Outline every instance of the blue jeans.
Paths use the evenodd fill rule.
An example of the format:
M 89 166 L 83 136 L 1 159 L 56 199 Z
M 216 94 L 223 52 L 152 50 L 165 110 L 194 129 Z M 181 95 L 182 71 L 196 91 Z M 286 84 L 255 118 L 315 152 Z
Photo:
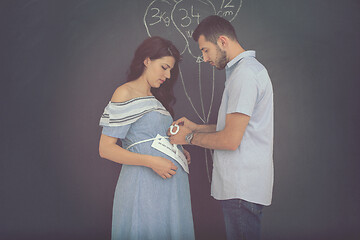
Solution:
M 227 240 L 259 240 L 261 231 L 261 220 L 263 205 L 258 204 L 245 201 L 241 199 L 232 199 L 228 200 L 220 200 L 222 207 L 224 216 L 226 231 Z

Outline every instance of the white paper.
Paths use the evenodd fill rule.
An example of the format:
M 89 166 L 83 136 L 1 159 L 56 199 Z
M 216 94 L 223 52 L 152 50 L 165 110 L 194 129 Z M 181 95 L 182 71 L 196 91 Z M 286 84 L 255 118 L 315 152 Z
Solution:
M 175 146 L 170 143 L 167 139 L 158 134 L 153 142 L 151 146 L 152 147 L 165 154 L 177 161 L 188 174 L 189 174 L 189 170 L 187 160 L 184 154 L 180 151 L 179 150 L 175 144 Z

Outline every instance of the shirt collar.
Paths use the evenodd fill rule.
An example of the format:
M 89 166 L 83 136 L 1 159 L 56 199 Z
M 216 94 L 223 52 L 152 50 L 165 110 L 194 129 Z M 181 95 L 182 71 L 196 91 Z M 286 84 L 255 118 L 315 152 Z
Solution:
M 245 51 L 236 56 L 236 57 L 229 62 L 227 63 L 226 68 L 228 68 L 232 67 L 235 63 L 239 62 L 242 58 L 249 57 L 255 57 L 255 51 L 253 50 L 247 50 L 249 51 Z

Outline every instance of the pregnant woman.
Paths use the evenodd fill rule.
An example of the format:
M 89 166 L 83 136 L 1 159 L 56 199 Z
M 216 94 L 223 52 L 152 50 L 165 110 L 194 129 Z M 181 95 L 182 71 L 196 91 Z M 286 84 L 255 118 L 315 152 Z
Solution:
M 100 157 L 122 164 L 122 167 L 115 191 L 113 206 L 112 233 L 112 240 L 123 239 L 162 239 L 166 240 L 177 239 L 194 239 L 194 233 L 188 177 L 184 167 L 174 158 L 152 146 L 156 138 L 160 136 L 162 141 L 166 141 L 167 131 L 173 120 L 173 111 L 171 104 L 175 99 L 173 92 L 173 86 L 179 74 L 178 64 L 180 60 L 180 53 L 170 41 L 157 37 L 152 37 L 145 40 L 137 49 L 128 71 L 127 82 L 116 89 L 100 120 L 100 124 L 103 128 L 99 145 Z M 176 149 L 173 154 L 184 155 L 189 162 L 191 157 L 188 152 L 180 147 L 169 145 Z M 119 138 L 121 142 L 121 146 L 117 144 Z

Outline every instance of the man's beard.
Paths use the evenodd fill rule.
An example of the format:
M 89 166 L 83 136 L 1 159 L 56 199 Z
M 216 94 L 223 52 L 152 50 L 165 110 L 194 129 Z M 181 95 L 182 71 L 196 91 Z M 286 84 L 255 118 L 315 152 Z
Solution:
M 226 52 L 221 50 L 218 45 L 217 47 L 216 45 L 217 49 L 217 55 L 215 63 L 215 67 L 219 70 L 220 70 L 224 69 L 228 62 L 227 56 Z

